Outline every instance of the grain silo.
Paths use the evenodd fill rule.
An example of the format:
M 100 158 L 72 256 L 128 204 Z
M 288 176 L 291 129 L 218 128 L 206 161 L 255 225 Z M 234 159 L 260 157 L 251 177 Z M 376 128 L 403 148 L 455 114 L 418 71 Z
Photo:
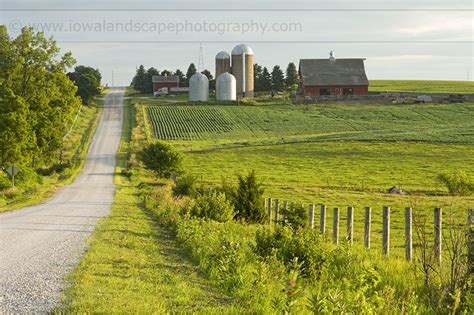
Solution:
M 231 73 L 230 64 L 231 60 L 230 56 L 227 52 L 223 51 L 221 51 L 216 55 L 216 59 L 215 61 L 216 65 L 215 74 L 215 78 L 217 78 L 223 73 L 227 72 Z
M 207 77 L 203 74 L 198 72 L 199 73 L 196 73 L 192 76 L 191 77 L 189 81 L 189 97 L 190 101 L 197 102 L 201 101 L 202 102 L 207 102 L 209 99 L 209 81 Z
M 237 93 L 238 97 L 254 98 L 254 70 L 253 66 L 254 62 L 254 55 L 252 49 L 248 46 L 244 44 L 240 44 L 235 47 L 232 51 L 232 72 L 236 79 L 236 83 Z
M 228 72 L 225 72 L 218 77 L 216 83 L 216 96 L 217 100 L 222 101 L 229 101 L 236 100 L 236 80 L 234 76 Z

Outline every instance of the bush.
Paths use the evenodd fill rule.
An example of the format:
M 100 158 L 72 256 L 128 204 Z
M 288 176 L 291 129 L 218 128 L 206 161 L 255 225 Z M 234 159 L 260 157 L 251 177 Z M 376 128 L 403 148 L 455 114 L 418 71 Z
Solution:
M 246 220 L 250 222 L 263 222 L 266 217 L 266 213 L 262 203 L 262 199 L 264 191 L 261 184 L 257 182 L 255 171 L 251 171 L 247 176 L 238 175 L 238 186 L 234 193 L 233 200 L 237 218 Z
M 286 211 L 285 220 L 284 224 L 286 225 L 287 224 L 293 227 L 304 227 L 308 225 L 308 214 L 306 209 L 302 205 L 298 205 L 288 209 Z
M 140 159 L 144 164 L 146 168 L 156 173 L 160 177 L 169 177 L 173 172 L 179 175 L 182 171 L 182 161 L 183 157 L 182 154 L 174 150 L 171 145 L 161 142 L 157 142 L 146 145 L 143 149 L 140 154 Z
M 445 185 L 451 195 L 464 196 L 472 194 L 474 191 L 474 179 L 467 174 L 463 171 L 459 171 L 451 174 L 445 173 L 438 175 L 438 180 Z
M 197 179 L 194 176 L 190 175 L 184 175 L 186 176 L 179 177 L 177 180 L 176 184 L 173 188 L 173 193 L 178 196 L 195 196 L 197 191 L 196 186 Z
M 197 198 L 195 205 L 191 208 L 191 216 L 195 217 L 204 218 L 221 222 L 226 222 L 232 220 L 234 216 L 234 208 L 224 193 L 217 192 L 213 191 Z

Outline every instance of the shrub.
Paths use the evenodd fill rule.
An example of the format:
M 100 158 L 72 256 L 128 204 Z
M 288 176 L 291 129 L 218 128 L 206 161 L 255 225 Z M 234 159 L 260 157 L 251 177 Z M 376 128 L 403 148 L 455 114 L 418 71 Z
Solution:
M 160 177 L 168 177 L 174 172 L 177 174 L 181 173 L 182 169 L 182 161 L 183 157 L 182 154 L 174 150 L 171 145 L 161 142 L 155 142 L 145 146 L 140 154 L 140 159 L 144 164 L 146 168 L 156 173 Z
M 259 184 L 256 177 L 255 171 L 251 171 L 247 176 L 238 175 L 238 186 L 234 193 L 233 200 L 237 218 L 246 220 L 250 222 L 261 222 L 267 217 L 262 203 L 262 199 L 264 191 L 260 182 Z
M 293 227 L 304 227 L 308 225 L 308 214 L 305 208 L 301 205 L 298 205 L 288 209 L 286 211 L 285 220 L 284 224 L 288 224 Z
M 195 205 L 191 208 L 191 216 L 209 219 L 214 220 L 220 222 L 226 222 L 232 220 L 234 216 L 234 208 L 229 200 L 227 199 L 225 194 L 223 193 L 213 191 L 197 198 Z
M 191 175 L 185 175 L 181 177 L 178 177 L 176 184 L 173 188 L 173 193 L 178 196 L 195 196 L 197 191 L 196 186 L 197 178 Z
M 469 176 L 465 171 L 459 171 L 451 174 L 445 173 L 438 175 L 438 180 L 445 185 L 451 195 L 465 196 L 474 193 L 474 182 L 473 178 Z

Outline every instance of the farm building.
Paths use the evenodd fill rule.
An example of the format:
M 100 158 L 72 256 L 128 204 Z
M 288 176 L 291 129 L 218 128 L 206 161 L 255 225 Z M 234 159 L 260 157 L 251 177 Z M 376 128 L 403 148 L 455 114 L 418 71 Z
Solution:
M 177 76 L 152 76 L 153 88 L 153 92 L 157 92 L 159 90 L 163 88 L 167 88 L 169 89 L 174 88 L 178 88 L 179 86 L 179 77 Z
M 338 95 L 364 95 L 368 94 L 368 87 L 369 83 L 365 72 L 364 59 L 360 58 L 356 59 L 338 59 L 334 58 L 331 51 L 331 57 L 328 59 L 300 59 L 299 72 L 301 87 L 301 93 L 305 96 L 315 97 L 315 96 Z

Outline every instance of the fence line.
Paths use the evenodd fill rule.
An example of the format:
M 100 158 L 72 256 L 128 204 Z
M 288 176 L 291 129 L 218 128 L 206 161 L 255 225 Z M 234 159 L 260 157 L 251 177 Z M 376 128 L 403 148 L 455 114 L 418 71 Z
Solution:
M 295 211 L 295 203 L 284 200 L 280 203 L 279 199 L 266 198 L 264 203 L 267 210 L 269 224 L 277 224 L 280 222 L 286 222 L 288 213 Z M 438 264 L 441 265 L 442 261 L 442 219 L 443 213 L 442 208 L 434 208 L 434 254 Z M 405 223 L 405 258 L 409 261 L 413 261 L 413 209 L 406 206 L 404 215 Z M 387 206 L 382 208 L 382 253 L 387 256 L 390 254 L 390 234 L 391 208 Z M 469 265 L 474 274 L 474 209 L 468 209 L 468 219 L 467 223 L 468 233 L 468 251 Z M 364 232 L 364 246 L 369 250 L 371 246 L 371 237 L 372 207 L 365 207 Z M 355 211 L 354 207 L 350 206 L 347 209 L 347 231 L 346 240 L 350 246 L 354 240 L 354 217 Z M 339 245 L 339 239 L 340 209 L 336 206 L 333 211 L 332 240 L 334 244 Z M 319 224 L 319 233 L 325 236 L 326 230 L 326 220 L 327 208 L 325 204 L 320 205 Z M 315 204 L 309 204 L 307 209 L 308 217 L 308 225 L 311 230 L 315 228 L 316 207 Z M 298 206 L 298 210 L 305 211 L 302 202 Z

